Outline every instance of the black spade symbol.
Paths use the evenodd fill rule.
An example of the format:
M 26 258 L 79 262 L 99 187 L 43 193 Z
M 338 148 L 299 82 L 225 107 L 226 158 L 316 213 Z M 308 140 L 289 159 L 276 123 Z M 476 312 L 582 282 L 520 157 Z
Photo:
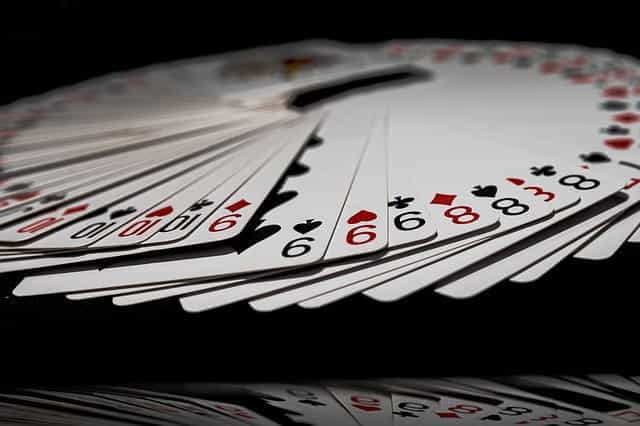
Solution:
M 483 418 L 480 420 L 485 420 L 500 421 L 502 417 L 496 414 L 492 414 L 494 415 L 490 415 Z
M 602 153 L 598 152 L 591 152 L 593 153 L 585 154 L 581 154 L 580 157 L 583 161 L 591 163 L 601 163 L 610 162 L 611 160 L 609 157 Z
M 318 227 L 322 224 L 322 223 L 323 222 L 312 219 L 307 219 L 304 223 L 299 223 L 293 226 L 293 229 L 299 233 L 304 234 L 305 234 L 313 230 Z
M 110 219 L 114 219 L 128 215 L 135 212 L 136 210 L 134 207 L 130 206 L 124 209 L 120 209 L 113 211 L 110 215 Z
M 629 134 L 629 129 L 616 124 L 600 129 L 601 133 L 605 133 L 611 135 L 625 135 Z
M 600 104 L 600 108 L 609 111 L 621 111 L 625 110 L 629 108 L 629 104 L 626 102 L 615 100 L 610 100 Z
M 490 185 L 482 187 L 483 186 L 477 185 L 476 185 L 471 192 L 474 195 L 480 197 L 489 197 L 494 198 L 497 193 L 497 187 L 494 185 Z

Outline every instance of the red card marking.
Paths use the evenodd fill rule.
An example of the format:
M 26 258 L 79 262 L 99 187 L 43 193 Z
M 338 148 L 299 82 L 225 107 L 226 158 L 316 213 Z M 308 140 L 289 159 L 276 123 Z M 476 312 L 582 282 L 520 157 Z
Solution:
M 232 204 L 225 207 L 228 210 L 232 212 L 232 213 L 245 207 L 252 204 L 244 199 L 242 199 Z
M 63 211 L 63 216 L 66 215 L 81 212 L 87 209 L 88 205 L 89 204 L 83 204 L 75 206 L 74 206 L 67 209 Z
M 640 121 L 640 114 L 635 113 L 631 112 L 625 112 L 623 113 L 617 114 L 613 116 L 613 121 L 616 121 L 625 124 L 632 124 Z
M 614 149 L 621 150 L 625 150 L 629 148 L 634 142 L 635 141 L 631 138 L 617 138 L 613 139 L 609 139 L 604 141 L 604 144 L 609 147 Z
M 603 96 L 611 98 L 625 98 L 628 96 L 629 92 L 628 88 L 625 86 L 613 86 L 606 88 L 603 92 Z
M 371 221 L 376 219 L 377 215 L 373 212 L 366 210 L 360 210 L 349 218 L 347 222 L 349 223 L 347 224 L 354 224 L 365 221 Z
M 447 205 L 450 206 L 453 202 L 457 196 L 455 195 L 448 194 L 436 193 L 430 203 L 433 204 Z
M 145 215 L 147 217 L 162 217 L 167 215 L 173 212 L 173 208 L 170 206 L 166 206 L 151 212 Z

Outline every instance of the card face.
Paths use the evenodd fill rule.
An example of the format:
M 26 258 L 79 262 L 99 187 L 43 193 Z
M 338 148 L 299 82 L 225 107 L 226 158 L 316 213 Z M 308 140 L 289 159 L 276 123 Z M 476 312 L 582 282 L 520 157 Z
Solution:
M 398 299 L 438 281 L 457 271 L 463 270 L 463 265 L 469 265 L 481 260 L 493 253 L 497 252 L 562 220 L 566 217 L 570 217 L 572 212 L 580 211 L 576 208 L 556 213 L 553 218 L 541 223 L 487 242 L 476 247 L 462 252 L 457 256 L 445 259 L 428 267 L 403 276 L 366 291 L 366 295 L 378 300 L 392 301 Z M 616 180 L 606 182 L 597 177 L 592 178 L 580 174 L 586 179 L 593 179 L 594 184 L 598 182 L 597 186 L 590 185 L 591 189 L 582 190 L 580 207 L 588 207 L 609 195 L 614 193 L 619 186 Z M 558 182 L 568 176 L 573 176 L 573 174 L 566 174 L 559 178 Z M 475 287 L 478 291 L 482 291 L 483 287 Z M 445 291 L 441 288 L 438 292 Z M 487 286 L 485 281 L 483 286 Z
M 328 389 L 332 394 L 351 414 L 361 425 L 387 425 L 393 423 L 391 399 L 390 395 L 374 391 L 360 389 L 337 387 L 329 387 Z
M 609 52 L 571 46 L 525 45 L 501 42 L 418 41 L 355 47 L 322 43 L 280 46 L 115 75 L 18 102 L 1 111 L 9 130 L 0 134 L 3 149 L 0 194 L 0 271 L 27 275 L 13 291 L 18 296 L 64 293 L 71 301 L 110 296 L 119 307 L 177 296 L 184 311 L 199 312 L 246 300 L 257 311 L 268 312 L 294 305 L 315 309 L 359 293 L 378 301 L 395 301 L 428 287 L 451 298 L 473 297 L 501 281 L 532 282 L 570 255 L 593 260 L 609 257 L 635 235 L 640 161 L 635 136 L 640 125 L 638 61 Z M 440 411 L 427 410 L 433 422 L 521 421 L 587 421 L 560 416 L 505 397 L 502 404 L 490 403 L 475 394 L 454 394 L 443 385 Z M 394 391 L 385 389 L 376 400 L 389 409 L 384 421 L 411 422 L 413 416 L 395 418 Z M 255 410 L 229 399 L 229 410 L 206 408 L 235 423 L 252 422 L 232 415 Z M 370 408 L 371 417 L 359 417 L 344 406 L 360 423 L 379 422 L 379 410 Z M 603 393 L 622 393 L 599 383 L 592 388 Z M 478 410 L 450 409 L 468 404 Z M 116 402 L 142 408 L 132 400 Z M 572 378 L 587 388 L 593 384 Z
M 631 200 L 638 196 L 635 192 L 632 199 L 628 194 L 622 194 L 624 198 L 620 197 L 616 200 L 611 200 L 611 204 L 605 212 L 594 215 L 585 219 L 582 223 L 560 230 L 545 240 L 528 247 L 526 251 L 521 250 L 512 255 L 493 263 L 488 267 L 480 271 L 469 274 L 437 290 L 439 293 L 449 295 L 453 297 L 459 296 L 468 297 L 504 279 L 516 274 L 531 264 L 531 259 L 540 259 L 561 249 L 581 236 L 590 232 L 626 210 Z M 490 275 L 490 280 L 485 279 Z
M 198 258 L 104 269 L 99 272 L 101 288 L 133 284 L 137 281 L 145 284 L 154 280 L 169 281 L 174 279 L 197 278 L 197 276 L 185 277 L 182 271 L 199 271 L 200 277 L 228 275 L 314 263 L 322 259 L 341 209 L 358 160 L 361 156 L 372 119 L 371 115 L 365 113 L 358 121 L 350 120 L 350 127 L 345 127 L 337 121 L 328 121 L 319 136 L 326 140 L 323 144 L 305 152 L 301 159 L 311 171 L 305 174 L 288 178 L 273 200 L 271 205 L 263 205 L 265 225 L 259 219 L 248 230 L 248 238 L 236 245 L 236 252 L 220 257 L 214 262 L 207 258 Z M 86 280 L 79 275 L 92 275 L 97 272 L 74 273 L 79 280 L 64 278 L 60 291 L 86 290 Z M 324 170 L 331 164 L 337 148 L 346 161 L 338 163 L 343 167 L 334 166 L 331 175 L 314 174 L 313 170 Z M 51 291 L 58 287 L 47 278 L 46 288 Z M 249 266 L 245 260 L 248 256 L 256 261 Z M 300 214 L 310 218 L 302 220 Z M 179 263 L 180 269 L 174 268 Z
M 207 218 L 206 222 L 201 222 L 184 241 L 184 245 L 195 245 L 212 243 L 237 237 L 257 211 L 287 168 L 295 173 L 305 173 L 308 169 L 296 163 L 291 164 L 303 148 L 315 126 L 319 116 L 298 124 L 291 128 L 282 129 L 271 137 L 276 138 L 284 138 L 287 145 L 265 164 L 243 185 L 232 196 L 225 199 L 224 205 Z M 149 243 L 158 242 L 162 236 L 157 234 L 150 239 Z
M 538 279 L 548 272 L 566 258 L 570 256 L 586 244 L 593 238 L 593 234 L 598 232 L 604 227 L 601 226 L 570 243 L 546 257 L 531 265 L 522 271 L 508 278 L 511 282 L 522 283 L 526 283 L 534 281 Z
M 237 154 L 231 150 L 221 152 L 219 156 L 209 159 L 206 166 L 199 167 L 185 171 L 175 178 L 128 197 L 108 208 L 102 215 L 94 216 L 86 220 L 79 221 L 61 230 L 30 245 L 30 249 L 78 248 L 90 245 L 94 248 L 111 246 L 110 241 L 116 240 L 116 246 L 135 244 L 136 240 L 146 238 L 148 234 L 161 227 L 162 221 L 179 209 L 185 196 L 195 198 L 191 193 L 202 185 L 212 181 L 216 182 L 227 177 L 244 164 L 239 156 L 247 151 L 241 149 Z
M 348 192 L 347 197 L 325 256 L 325 262 L 349 256 L 371 253 L 384 249 L 388 244 L 387 197 L 387 185 L 386 127 L 383 119 L 379 118 L 372 128 L 367 145 L 363 154 Z
M 51 207 L 38 209 L 28 213 L 36 217 L 20 222 L 16 225 L 6 227 L 0 231 L 0 239 L 10 243 L 23 243 L 36 238 L 41 235 L 59 228 L 73 220 L 90 214 L 123 198 L 123 194 L 140 191 L 153 184 L 172 178 L 174 174 L 198 165 L 203 159 L 197 156 L 193 158 L 188 158 L 189 150 L 182 155 L 188 159 L 179 163 L 174 160 L 153 162 L 145 167 L 125 173 L 80 189 L 73 190 L 65 194 L 65 198 L 70 201 L 79 198 L 78 202 L 65 205 L 61 202 L 52 203 Z M 194 155 L 207 146 L 211 147 L 221 143 L 226 139 L 220 140 L 205 139 L 202 143 L 207 145 L 193 144 L 190 154 Z M 46 212 L 38 215 L 37 211 L 55 208 L 61 206 L 60 211 Z M 88 196 L 84 195 L 94 192 L 96 193 Z M 116 187 L 111 186 L 122 183 Z
M 263 398 L 268 404 L 291 411 L 288 416 L 291 420 L 311 424 L 326 424 L 355 425 L 359 424 L 332 396 L 328 391 L 322 388 L 314 386 L 257 384 L 251 386 L 251 389 L 264 395 Z
M 506 382 L 515 386 L 543 396 L 561 401 L 567 404 L 585 409 L 585 414 L 591 415 L 602 422 L 607 421 L 619 421 L 628 415 L 628 413 L 633 411 L 631 406 L 625 401 L 587 389 L 583 387 L 578 387 L 568 382 L 548 377 L 525 376 L 512 379 L 507 379 Z M 621 422 L 629 422 L 629 420 L 624 420 Z
M 250 151 L 242 150 L 229 158 L 223 158 L 216 162 L 214 171 L 207 167 L 205 176 L 199 173 L 197 179 L 189 183 L 173 193 L 166 191 L 171 196 L 143 211 L 143 214 L 119 227 L 104 237 L 92 243 L 91 247 L 96 249 L 139 244 L 149 238 L 155 233 L 163 229 L 174 229 L 174 227 L 189 226 L 189 220 L 198 220 L 198 215 L 189 216 L 181 221 L 174 221 L 174 219 L 186 211 L 196 211 L 213 203 L 213 201 L 202 197 L 213 188 L 226 181 L 247 164 L 243 156 L 251 155 Z M 186 175 L 186 173 L 170 182 L 182 182 Z
M 574 258 L 594 260 L 603 260 L 609 258 L 615 254 L 618 250 L 633 234 L 640 225 L 640 218 L 636 209 L 631 208 L 621 216 L 606 227 L 601 234 L 597 235 L 578 251 L 573 254 Z
M 393 412 L 393 426 L 409 426 L 426 424 L 426 420 L 430 410 L 434 410 L 437 405 L 437 402 L 418 397 L 394 392 L 391 395 Z

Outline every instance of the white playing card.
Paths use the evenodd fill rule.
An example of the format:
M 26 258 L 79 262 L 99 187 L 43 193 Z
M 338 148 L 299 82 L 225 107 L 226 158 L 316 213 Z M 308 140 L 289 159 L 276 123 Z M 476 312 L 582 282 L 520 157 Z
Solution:
M 66 295 L 65 297 L 70 300 L 84 300 L 103 297 L 114 296 L 135 292 L 139 290 L 143 291 L 160 289 L 168 287 L 172 287 L 176 285 L 175 283 L 168 283 L 164 284 L 161 284 L 137 287 L 130 287 L 111 290 L 94 291 L 86 292 L 71 293 Z
M 246 166 L 251 159 L 260 161 L 268 157 L 283 144 L 272 144 L 270 140 L 260 140 L 247 147 L 232 153 L 231 158 L 222 158 L 217 166 L 215 171 L 189 185 L 169 198 L 162 201 L 161 205 L 155 205 L 138 219 L 130 221 L 105 237 L 92 244 L 92 248 L 104 248 L 141 243 L 166 227 L 171 230 L 177 225 L 183 229 L 189 226 L 191 221 L 196 221 L 201 217 L 195 214 L 189 216 L 188 212 L 192 209 L 201 210 L 202 204 L 219 202 L 202 197 L 214 190 Z M 159 210 L 167 211 L 164 215 L 153 214 Z M 182 219 L 172 223 L 173 219 L 181 216 L 186 219 Z M 181 215 L 185 212 L 187 213 L 186 217 Z M 178 181 L 178 177 L 171 182 Z
M 97 247 L 109 246 L 109 243 L 101 244 L 102 240 L 110 234 L 138 236 L 144 235 L 152 229 L 160 228 L 162 220 L 181 207 L 180 201 L 183 193 L 192 201 L 198 197 L 190 194 L 196 189 L 211 182 L 217 182 L 227 177 L 243 165 L 241 155 L 248 155 L 250 147 L 255 147 L 255 142 L 245 147 L 235 144 L 217 151 L 215 155 L 206 159 L 206 163 L 193 169 L 182 172 L 175 178 L 139 193 L 132 192 L 131 196 L 109 207 L 103 214 L 79 221 L 57 232 L 43 238 L 29 245 L 29 249 L 77 248 L 90 245 Z M 126 237 L 120 245 L 131 244 Z M 151 181 L 159 178 L 150 176 Z M 189 165 L 188 161 L 181 165 Z
M 392 252 L 389 256 L 400 255 L 399 259 L 376 266 L 371 266 L 370 261 L 358 262 L 353 264 L 325 266 L 319 273 L 313 274 L 306 272 L 299 277 L 294 274 L 280 278 L 270 279 L 260 279 L 246 284 L 181 298 L 181 304 L 186 310 L 195 312 L 210 309 L 278 290 L 288 289 L 297 284 L 304 284 L 299 288 L 282 294 L 264 302 L 256 301 L 251 303 L 257 308 L 269 310 L 285 306 L 344 285 L 373 274 L 378 270 L 385 272 L 395 265 L 403 265 L 414 258 L 423 259 L 426 255 L 419 252 L 415 255 L 406 254 L 402 255 L 403 251 L 408 252 L 411 248 Z M 140 303 L 158 298 L 173 296 L 220 287 L 218 283 L 186 285 L 169 289 L 163 289 L 156 292 L 140 293 L 134 295 L 118 297 L 113 300 L 117 303 Z M 349 281 L 345 281 L 340 275 L 332 279 L 332 274 L 352 270 L 356 271 L 348 274 Z M 547 214 L 548 210 L 540 209 L 537 217 L 542 217 Z M 431 255 L 440 254 L 447 255 L 446 250 L 436 251 Z M 365 269 L 359 270 L 363 266 L 369 266 Z M 457 244 L 461 248 L 465 243 Z M 306 283 L 310 277 L 314 279 Z M 311 283 L 317 280 L 316 285 Z
M 534 235 L 541 230 L 561 221 L 566 217 L 570 217 L 578 209 L 574 208 L 558 212 L 549 220 L 486 242 L 429 266 L 404 275 L 389 282 L 367 290 L 364 294 L 377 300 L 384 301 L 396 300 L 438 281 L 467 266 L 479 261 L 494 253 L 504 249 L 528 236 Z M 588 190 L 582 190 L 580 206 L 586 208 L 614 193 L 621 185 L 617 179 L 604 180 L 601 178 L 593 177 L 598 181 L 598 185 Z M 572 173 L 563 175 L 560 179 L 564 179 Z M 594 176 L 586 173 L 580 176 Z
M 528 265 L 557 251 L 581 236 L 595 229 L 604 223 L 622 213 L 627 209 L 629 204 L 638 199 L 640 192 L 637 187 L 626 192 L 630 193 L 626 199 L 608 209 L 604 212 L 589 218 L 583 222 L 555 234 L 532 246 L 527 247 L 526 251 L 520 251 L 496 262 L 478 271 L 468 274 L 437 290 L 438 293 L 452 297 L 469 297 L 525 269 Z
M 591 232 L 586 234 L 560 249 L 515 275 L 509 278 L 510 281 L 520 283 L 526 283 L 534 281 L 540 278 L 569 256 L 577 251 L 586 244 L 593 238 L 593 234 L 596 234 L 603 229 L 605 225 L 601 225 Z
M 525 389 L 534 389 L 533 392 L 544 396 L 550 396 L 563 402 L 570 405 L 582 408 L 588 413 L 594 413 L 598 417 L 607 419 L 613 423 L 628 423 L 638 419 L 638 412 L 633 413 L 630 420 L 629 412 L 633 412 L 633 406 L 623 399 L 591 389 L 557 378 L 546 376 L 518 376 L 513 380 L 507 379 L 507 383 L 513 381 L 517 387 Z
M 8 227 L 0 231 L 0 240 L 12 243 L 23 243 L 65 225 L 71 220 L 85 216 L 92 212 L 125 198 L 125 194 L 138 191 L 156 182 L 171 178 L 172 174 L 197 165 L 206 158 L 206 152 L 225 142 L 228 138 L 217 136 L 205 136 L 194 142 L 192 147 L 180 153 L 184 161 L 179 162 L 174 159 L 165 160 L 161 159 L 150 163 L 141 168 L 135 168 L 127 173 L 121 173 L 108 179 L 103 179 L 91 185 L 68 191 L 65 197 L 67 203 L 78 199 L 75 204 L 64 206 L 60 212 L 46 212 L 63 202 L 54 202 L 45 207 L 36 208 L 28 214 L 33 215 L 27 223 L 21 222 L 16 225 Z M 196 155 L 199 151 L 203 151 L 200 155 Z M 46 211 L 38 215 L 39 211 Z
M 385 394 L 379 391 L 352 388 L 347 385 L 337 387 L 331 386 L 328 389 L 333 395 L 351 414 L 362 426 L 377 426 L 388 425 L 393 423 L 391 398 L 389 394 Z
M 272 158 L 229 198 L 224 198 L 224 208 L 214 210 L 214 213 L 207 218 L 206 222 L 201 222 L 183 242 L 186 245 L 195 245 L 227 240 L 238 236 L 256 212 L 283 173 L 283 171 L 299 153 L 320 116 L 316 115 L 290 128 L 282 128 L 270 137 L 283 138 L 288 144 Z M 160 234 L 156 234 L 148 241 L 151 244 L 163 241 L 164 237 Z M 211 194 L 208 198 L 213 199 L 217 198 Z
M 603 260 L 609 258 L 615 254 L 618 250 L 633 234 L 640 225 L 640 216 L 636 210 L 630 209 L 631 211 L 625 213 L 625 215 L 609 225 L 601 234 L 599 234 L 585 246 L 573 254 L 573 256 L 580 259 L 599 260 Z
M 361 159 L 350 187 L 347 197 L 325 256 L 325 262 L 348 256 L 370 253 L 381 250 L 387 246 L 388 239 L 387 208 L 387 182 L 386 129 L 384 118 L 379 118 L 372 128 L 367 146 Z
M 322 258 L 342 206 L 344 199 L 336 199 L 335 194 L 346 191 L 355 171 L 355 165 L 361 155 L 371 122 L 371 114 L 365 114 L 357 120 L 350 116 L 350 127 L 344 127 L 338 118 L 328 121 L 320 134 L 325 140 L 324 144 L 338 148 L 345 161 L 338 163 L 343 167 L 338 170 L 334 162 L 331 175 L 308 173 L 286 181 L 282 191 L 297 196 L 283 206 L 292 210 L 279 206 L 267 213 L 271 224 L 261 227 L 277 234 L 277 238 L 270 238 L 246 250 L 245 256 L 232 253 L 215 263 L 206 258 L 199 258 L 174 261 L 182 266 L 177 270 L 172 261 L 100 270 L 100 284 L 95 289 L 135 284 L 137 279 L 140 283 L 150 283 L 151 273 L 161 281 L 184 278 L 184 271 L 197 271 L 203 277 L 264 270 L 315 262 Z M 312 169 L 325 169 L 333 159 L 333 150 L 316 146 L 301 158 Z M 86 280 L 77 274 L 96 275 L 96 271 L 73 273 L 79 280 L 65 279 L 60 281 L 67 283 L 58 289 L 63 292 L 88 289 Z M 306 209 L 314 213 L 312 218 L 300 221 L 300 217 L 291 219 L 291 212 L 300 215 Z M 251 266 L 243 260 L 249 255 L 255 260 Z M 45 287 L 50 291 L 57 287 L 50 281 Z M 326 227 L 317 232 L 312 232 L 324 223 Z M 295 205 L 305 207 L 298 210 Z M 124 273 L 125 278 L 118 275 Z
M 427 424 L 426 423 L 427 416 L 429 411 L 434 410 L 438 403 L 434 401 L 422 397 L 393 392 L 391 395 L 393 414 L 393 426 L 410 426 Z
M 355 421 L 325 389 L 317 386 L 273 384 L 252 384 L 250 387 L 251 390 L 265 395 L 265 401 L 271 405 L 284 408 L 294 412 L 288 416 L 294 421 L 307 422 L 311 424 L 330 424 L 350 426 L 360 424 Z

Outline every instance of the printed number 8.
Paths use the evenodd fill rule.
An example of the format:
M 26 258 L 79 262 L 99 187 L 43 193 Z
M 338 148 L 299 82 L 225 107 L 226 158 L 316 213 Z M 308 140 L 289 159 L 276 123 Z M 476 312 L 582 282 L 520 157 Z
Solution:
M 479 214 L 473 211 L 471 207 L 467 206 L 455 206 L 448 209 L 444 212 L 444 216 L 451 219 L 453 223 L 458 224 L 467 224 L 472 223 L 478 220 L 480 216 Z M 461 212 L 457 214 L 456 212 Z
M 576 174 L 568 175 L 563 177 L 558 181 L 561 185 L 574 187 L 579 190 L 590 190 L 595 188 L 599 186 L 600 182 L 595 179 L 589 179 L 582 175 Z

